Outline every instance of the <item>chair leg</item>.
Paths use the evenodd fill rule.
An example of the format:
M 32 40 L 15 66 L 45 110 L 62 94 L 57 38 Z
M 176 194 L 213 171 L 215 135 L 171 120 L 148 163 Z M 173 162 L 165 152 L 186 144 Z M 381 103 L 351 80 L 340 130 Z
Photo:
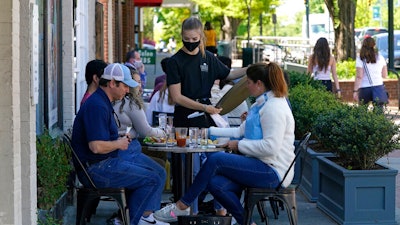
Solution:
M 276 203 L 280 200 L 277 200 L 272 197 L 270 197 L 269 200 L 271 208 L 272 211 L 274 215 L 274 219 L 278 219 L 279 211 L 278 204 Z
M 294 193 L 281 195 L 281 199 L 283 203 L 286 207 L 286 209 L 290 223 L 292 225 L 296 225 L 298 224 L 297 205 L 296 200 L 296 196 L 295 191 L 292 192 Z
M 259 201 L 257 204 L 258 211 L 261 218 L 261 222 L 265 222 L 266 225 L 268 225 L 269 224 L 268 217 L 266 213 L 265 208 L 264 201 Z

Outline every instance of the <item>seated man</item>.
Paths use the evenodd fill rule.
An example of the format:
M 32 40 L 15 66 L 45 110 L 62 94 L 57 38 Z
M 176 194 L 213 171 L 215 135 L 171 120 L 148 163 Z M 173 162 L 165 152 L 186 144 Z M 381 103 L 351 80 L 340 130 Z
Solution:
M 87 167 L 87 171 L 98 188 L 114 188 L 125 187 L 127 190 L 127 202 L 129 209 L 130 223 L 133 225 L 148 225 L 153 224 L 164 225 L 168 224 L 154 219 L 152 212 L 160 207 L 161 199 L 161 194 L 165 181 L 160 179 L 160 176 L 153 171 L 149 170 L 142 166 L 124 158 L 118 157 L 119 151 L 124 151 L 128 149 L 130 139 L 126 136 L 119 138 L 118 131 L 119 121 L 116 117 L 111 102 L 122 99 L 129 91 L 129 87 L 135 87 L 139 84 L 132 79 L 129 69 L 121 64 L 115 63 L 107 66 L 99 81 L 99 87 L 81 107 L 74 121 L 72 137 L 72 146 L 80 159 Z M 78 172 L 78 176 L 84 186 L 91 186 L 85 180 L 83 175 Z

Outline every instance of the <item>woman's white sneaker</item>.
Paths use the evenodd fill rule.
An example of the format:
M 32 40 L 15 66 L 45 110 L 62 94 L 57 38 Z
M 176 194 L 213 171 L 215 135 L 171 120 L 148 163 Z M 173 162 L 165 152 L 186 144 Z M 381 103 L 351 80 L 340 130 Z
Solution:
M 177 217 L 180 216 L 190 215 L 190 208 L 184 209 L 186 210 L 181 210 L 177 208 L 175 203 L 171 203 L 173 204 L 169 204 L 163 208 L 154 212 L 154 218 L 156 218 L 158 220 L 168 222 L 173 222 L 177 221 Z

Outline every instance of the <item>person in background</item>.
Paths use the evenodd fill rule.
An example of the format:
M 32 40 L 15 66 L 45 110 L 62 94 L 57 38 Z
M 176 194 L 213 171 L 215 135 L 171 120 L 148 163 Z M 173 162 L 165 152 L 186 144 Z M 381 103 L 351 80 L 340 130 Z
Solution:
M 240 198 L 243 189 L 247 187 L 264 188 L 275 188 L 281 181 L 294 158 L 295 125 L 293 115 L 286 99 L 288 95 L 288 88 L 282 70 L 277 63 L 257 63 L 251 65 L 247 70 L 247 87 L 251 96 L 255 97 L 256 101 L 251 107 L 245 121 L 239 127 L 227 128 L 209 127 L 210 135 L 243 138 L 239 140 L 231 140 L 224 146 L 234 153 L 218 152 L 210 155 L 195 178 L 191 186 L 179 200 L 155 212 L 154 217 L 162 221 L 175 221 L 177 216 L 189 214 L 189 206 L 200 193 L 207 188 L 218 202 L 230 212 L 239 224 L 244 225 L 244 210 Z M 283 183 L 284 188 L 291 184 L 295 171 L 292 167 Z
M 229 80 L 223 79 L 225 80 L 216 80 L 211 90 L 211 104 L 216 105 L 221 98 L 233 87 L 234 83 L 234 82 Z M 230 126 L 239 126 L 242 122 L 241 118 L 240 118 L 242 114 L 248 111 L 248 105 L 246 101 L 243 101 L 243 102 L 231 111 L 224 115 L 223 116 L 224 119 L 226 119 Z M 230 70 L 232 62 L 230 58 L 223 56 L 217 56 L 220 61 L 224 63 Z
M 99 85 L 99 81 L 104 69 L 107 65 L 103 60 L 96 59 L 91 61 L 87 63 L 85 73 L 85 79 L 88 86 L 84 95 L 81 101 L 81 105 L 88 99 L 90 95 L 96 91 Z
M 164 81 L 162 88 L 156 92 L 152 98 L 151 99 L 147 109 L 146 110 L 146 114 L 147 120 L 149 124 L 153 124 L 153 114 L 154 110 L 156 112 L 173 113 L 174 111 L 175 104 L 173 103 L 172 99 L 169 95 L 168 89 L 166 84 Z
M 171 37 L 169 40 L 168 45 L 167 43 L 167 47 L 170 53 L 174 54 L 176 49 L 176 42 L 174 37 Z
M 368 38 L 364 39 L 361 47 L 359 56 L 356 59 L 356 76 L 354 84 L 353 98 L 357 101 L 362 104 L 369 104 L 367 103 L 372 102 L 377 106 L 382 109 L 384 105 L 388 102 L 388 97 L 385 89 L 383 83 L 383 78 L 387 78 L 388 73 L 387 68 L 386 62 L 383 56 L 379 54 L 376 48 L 375 40 L 369 36 Z M 373 91 L 374 87 L 377 90 Z
M 125 64 L 128 68 L 132 70 L 136 70 L 140 76 L 141 80 L 141 86 L 142 90 L 146 87 L 147 74 L 145 70 L 145 67 L 141 59 L 140 54 L 137 50 L 130 50 L 126 55 L 126 60 Z
M 156 77 L 154 83 L 154 88 L 152 93 L 149 99 L 150 102 L 152 98 L 155 93 L 161 89 L 166 81 L 166 77 L 165 70 L 167 62 L 169 58 L 170 57 L 166 57 L 162 59 L 160 63 L 161 65 L 162 71 L 165 73 L 161 75 Z
M 335 90 L 339 99 L 341 96 L 341 92 L 339 84 L 338 77 L 336 71 L 336 62 L 334 58 L 331 54 L 331 50 L 330 50 L 328 42 L 326 38 L 319 38 L 316 43 L 314 47 L 313 54 L 309 57 L 308 62 L 307 72 L 313 76 L 314 80 L 319 80 L 325 86 L 327 91 L 333 92 L 331 77 L 331 73 L 333 78 L 335 86 Z
M 107 65 L 99 81 L 99 87 L 83 105 L 78 112 L 74 122 L 72 136 L 72 146 L 77 155 L 84 165 L 88 165 L 86 169 L 96 186 L 102 188 L 114 188 L 125 187 L 127 190 L 127 201 L 131 225 L 148 225 L 152 224 L 165 225 L 169 223 L 157 221 L 153 216 L 153 211 L 159 208 L 161 199 L 156 198 L 162 194 L 156 194 L 165 184 L 160 179 L 159 174 L 131 161 L 118 157 L 120 151 L 126 151 L 130 145 L 130 140 L 127 136 L 119 137 L 118 132 L 119 120 L 116 116 L 111 102 L 122 99 L 129 91 L 129 87 L 135 87 L 139 84 L 133 80 L 127 67 L 118 63 Z M 85 178 L 81 171 L 77 173 L 79 179 L 84 186 L 90 187 L 90 183 Z
M 206 42 L 205 47 L 206 45 L 206 50 L 207 50 L 216 55 L 217 53 L 217 42 L 216 33 L 214 29 L 209 21 L 208 20 L 205 24 L 204 29 L 204 34 L 206 38 Z

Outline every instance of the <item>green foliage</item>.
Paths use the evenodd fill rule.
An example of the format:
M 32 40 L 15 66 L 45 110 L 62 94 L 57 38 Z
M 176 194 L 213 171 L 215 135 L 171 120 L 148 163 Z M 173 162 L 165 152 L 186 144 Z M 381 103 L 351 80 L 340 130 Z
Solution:
M 293 71 L 285 71 L 288 73 L 289 77 L 289 88 L 291 89 L 299 85 L 309 85 L 317 89 L 325 89 L 325 88 L 320 82 L 315 80 L 311 78 L 311 76 L 306 73 L 299 72 Z
M 64 150 L 62 140 L 58 137 L 53 139 L 46 128 L 43 134 L 37 137 L 36 145 L 37 151 L 37 169 L 38 203 L 38 208 L 43 209 L 50 209 L 55 203 L 58 198 L 67 190 L 66 185 L 67 179 L 71 168 L 65 151 Z
M 325 90 L 319 88 L 315 88 L 308 84 L 298 84 L 290 89 L 290 93 L 289 97 L 291 104 L 296 126 L 295 129 L 295 134 L 298 139 L 305 133 L 312 130 L 315 125 L 317 117 L 320 115 L 323 115 L 333 110 L 341 105 L 340 101 L 331 93 Z
M 342 106 L 319 115 L 315 122 L 313 132 L 317 137 L 319 142 L 326 148 L 337 154 L 342 166 L 349 169 L 373 169 L 377 160 L 393 150 L 399 147 L 399 126 L 395 124 L 387 118 L 378 110 L 369 110 L 367 106 L 349 106 L 344 104 Z
M 356 75 L 356 69 L 355 60 L 351 59 L 348 59 L 348 60 L 337 62 L 336 67 L 339 80 L 354 80 Z
M 47 212 L 45 216 L 44 217 L 46 218 L 39 218 L 38 216 L 38 219 L 37 224 L 40 225 L 62 225 L 64 221 L 60 220 L 53 218 L 53 217 L 50 212 Z

